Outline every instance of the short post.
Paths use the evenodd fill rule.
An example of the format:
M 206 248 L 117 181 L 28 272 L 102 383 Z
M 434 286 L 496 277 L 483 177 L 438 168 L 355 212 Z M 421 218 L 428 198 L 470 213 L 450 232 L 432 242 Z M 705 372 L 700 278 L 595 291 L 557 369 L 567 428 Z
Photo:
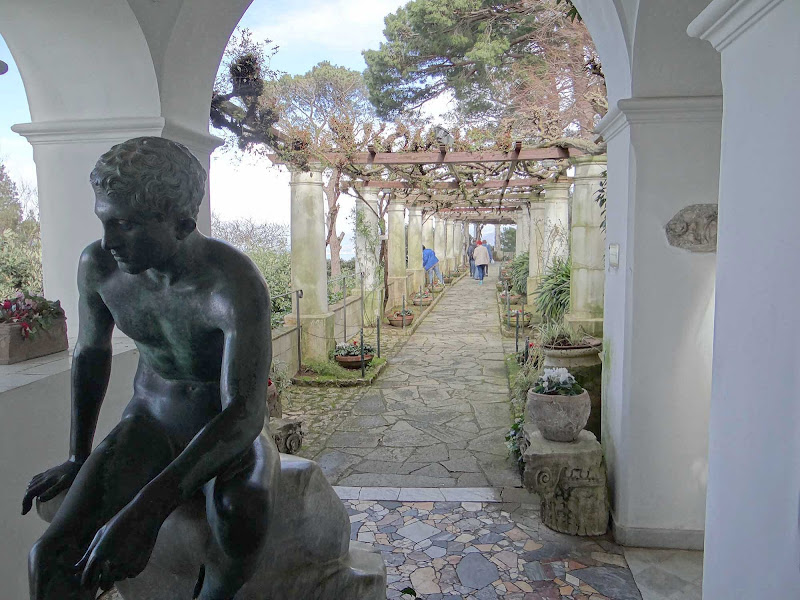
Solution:
M 402 316 L 401 327 L 403 331 L 405 328 L 405 316 L 406 298 L 405 293 L 402 297 L 402 305 L 401 318 Z
M 364 339 L 363 326 L 360 331 L 360 340 L 361 362 L 361 371 L 362 379 L 365 375 L 364 352 Z
M 303 297 L 303 290 L 295 290 L 296 300 L 296 318 L 297 340 L 298 366 L 298 372 L 302 367 L 302 334 L 301 329 L 302 329 L 300 317 L 300 301 Z
M 346 283 L 347 275 L 344 275 L 342 280 L 343 296 L 343 342 L 346 343 L 347 341 L 347 287 Z
M 364 272 L 360 273 L 361 286 L 360 284 L 361 292 L 361 326 L 363 330 L 365 323 L 365 291 L 364 276 Z
M 510 314 L 510 294 L 509 290 L 508 283 L 507 281 L 504 282 L 507 310 L 507 314 L 511 315 Z
M 530 338 L 526 335 L 525 341 L 524 358 L 524 362 L 527 363 L 530 357 Z
M 516 311 L 515 317 L 515 352 L 519 353 L 519 318 L 520 316 L 518 311 Z
M 380 358 L 381 356 L 381 322 L 380 313 L 376 313 L 376 322 L 377 330 L 376 328 L 377 342 L 377 357 Z

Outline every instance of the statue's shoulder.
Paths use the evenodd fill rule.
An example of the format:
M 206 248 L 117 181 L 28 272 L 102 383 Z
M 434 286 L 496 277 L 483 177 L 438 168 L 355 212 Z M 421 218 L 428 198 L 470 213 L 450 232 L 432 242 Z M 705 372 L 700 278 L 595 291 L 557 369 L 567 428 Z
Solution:
M 204 240 L 206 247 L 207 263 L 213 266 L 217 289 L 239 297 L 244 294 L 256 303 L 261 299 L 268 303 L 268 296 L 266 284 L 262 275 L 251 259 L 244 253 L 226 242 L 213 238 L 207 238 Z
M 96 240 L 88 245 L 82 252 L 79 261 L 79 283 L 84 282 L 100 281 L 112 273 L 118 270 L 117 264 L 112 255 L 107 251 L 102 248 L 101 240 Z

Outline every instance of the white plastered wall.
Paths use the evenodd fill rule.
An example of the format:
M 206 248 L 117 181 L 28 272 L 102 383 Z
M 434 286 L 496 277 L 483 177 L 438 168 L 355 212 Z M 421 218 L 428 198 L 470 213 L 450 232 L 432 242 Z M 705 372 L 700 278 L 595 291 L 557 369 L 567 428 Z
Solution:
M 721 54 L 724 91 L 723 147 L 721 156 L 716 313 L 710 424 L 708 501 L 703 597 L 709 600 L 736 598 L 795 598 L 800 590 L 800 394 L 800 352 L 796 341 L 800 332 L 797 307 L 800 290 L 798 279 L 800 205 L 797 201 L 797 147 L 800 125 L 794 116 L 800 103 L 800 76 L 796 65 L 800 50 L 800 4 L 795 0 L 717 0 L 691 25 L 690 34 L 710 41 Z M 755 165 L 758 177 L 750 178 Z

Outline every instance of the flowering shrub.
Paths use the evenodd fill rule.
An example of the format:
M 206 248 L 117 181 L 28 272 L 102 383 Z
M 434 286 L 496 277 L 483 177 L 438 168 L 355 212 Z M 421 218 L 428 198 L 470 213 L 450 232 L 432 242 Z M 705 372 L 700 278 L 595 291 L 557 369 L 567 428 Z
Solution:
M 535 382 L 532 388 L 535 393 L 550 395 L 560 395 L 569 396 L 582 394 L 584 390 L 576 381 L 566 368 L 546 368 L 544 372 Z
M 54 319 L 65 317 L 59 301 L 51 302 L 42 297 L 21 292 L 17 292 L 13 297 L 3 300 L 0 306 L 0 323 L 19 323 L 22 337 L 27 338 L 35 335 L 40 329 L 47 329 Z
M 334 356 L 361 356 L 361 346 L 356 338 L 347 343 L 337 343 L 337 344 L 334 350 Z M 369 355 L 375 353 L 374 347 L 370 344 L 365 342 L 363 345 L 363 351 L 364 355 Z

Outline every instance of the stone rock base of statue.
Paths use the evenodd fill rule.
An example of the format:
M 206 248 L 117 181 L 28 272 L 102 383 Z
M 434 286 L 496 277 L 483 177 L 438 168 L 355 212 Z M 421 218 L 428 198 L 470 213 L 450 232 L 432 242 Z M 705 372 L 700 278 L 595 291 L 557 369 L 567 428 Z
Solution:
M 287 454 L 296 454 L 301 448 L 304 437 L 303 424 L 302 420 L 294 418 L 278 418 L 269 420 L 269 432 L 275 442 L 279 452 Z
M 280 489 L 278 493 L 271 531 L 258 568 L 254 576 L 236 595 L 234 600 L 386 600 L 386 569 L 382 557 L 367 544 L 350 541 L 350 523 L 346 509 L 316 463 L 299 457 L 281 454 Z M 199 496 L 175 509 L 162 526 L 153 553 L 145 570 L 138 577 L 117 582 L 116 587 L 123 600 L 187 600 L 191 598 L 209 546 L 210 530 L 207 524 L 203 497 Z M 46 520 L 50 520 L 63 496 L 39 506 L 40 513 Z
M 584 536 L 596 536 L 606 534 L 609 518 L 609 504 L 607 488 L 607 477 L 602 448 L 592 433 L 586 430 L 581 431 L 576 441 L 567 443 L 546 440 L 534 425 L 526 423 L 524 427 L 523 457 L 524 465 L 523 481 L 526 488 L 540 496 L 541 504 L 541 520 L 549 528 L 562 533 Z

